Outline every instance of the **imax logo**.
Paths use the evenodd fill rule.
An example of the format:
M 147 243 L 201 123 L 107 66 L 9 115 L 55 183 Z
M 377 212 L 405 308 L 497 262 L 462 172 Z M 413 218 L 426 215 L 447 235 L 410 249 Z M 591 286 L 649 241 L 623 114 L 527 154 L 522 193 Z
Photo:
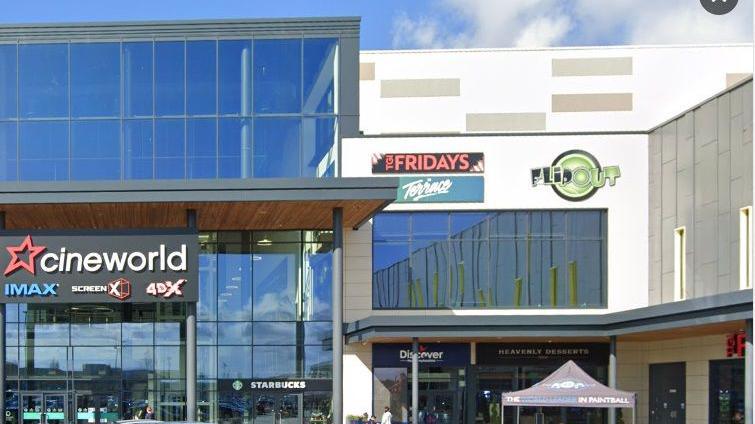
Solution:
M 8 297 L 33 297 L 37 296 L 42 297 L 57 296 L 57 291 L 59 284 L 55 283 L 46 283 L 40 284 L 34 283 L 28 284 L 6 283 L 4 289 L 4 294 Z

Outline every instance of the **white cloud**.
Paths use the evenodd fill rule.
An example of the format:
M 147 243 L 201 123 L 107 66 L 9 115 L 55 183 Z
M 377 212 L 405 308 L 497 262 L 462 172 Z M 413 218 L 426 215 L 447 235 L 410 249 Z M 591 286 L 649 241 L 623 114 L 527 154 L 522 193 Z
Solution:
M 399 13 L 393 21 L 393 48 L 459 48 L 482 47 L 529 47 L 563 45 L 638 44 L 752 42 L 752 14 L 753 0 L 740 0 L 735 10 L 727 15 L 717 16 L 705 12 L 698 0 L 645 0 L 573 0 L 569 2 L 553 0 L 442 0 L 420 17 Z

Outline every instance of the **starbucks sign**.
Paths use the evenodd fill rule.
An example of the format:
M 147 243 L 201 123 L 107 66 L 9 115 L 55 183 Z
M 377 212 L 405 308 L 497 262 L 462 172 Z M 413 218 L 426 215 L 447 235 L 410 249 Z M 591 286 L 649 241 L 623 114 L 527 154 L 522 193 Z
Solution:
M 590 153 L 582 150 L 570 150 L 558 155 L 550 166 L 535 168 L 531 170 L 531 181 L 533 187 L 542 186 L 550 186 L 557 195 L 569 201 L 581 201 L 589 198 L 606 185 L 613 186 L 621 175 L 619 166 L 601 166 L 597 159 Z

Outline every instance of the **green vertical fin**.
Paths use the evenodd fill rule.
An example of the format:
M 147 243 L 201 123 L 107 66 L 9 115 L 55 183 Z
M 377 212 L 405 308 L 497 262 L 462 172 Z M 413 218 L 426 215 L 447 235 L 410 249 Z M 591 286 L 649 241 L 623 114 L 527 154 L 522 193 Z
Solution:
M 514 306 L 519 307 L 521 306 L 522 288 L 522 281 L 523 281 L 521 277 L 516 277 L 514 280 Z
M 578 304 L 578 284 L 577 265 L 576 261 L 571 261 L 568 263 L 569 283 L 569 302 L 570 306 L 576 307 Z
M 550 298 L 551 306 L 555 308 L 558 304 L 558 282 L 557 267 L 553 266 L 554 267 L 550 267 Z

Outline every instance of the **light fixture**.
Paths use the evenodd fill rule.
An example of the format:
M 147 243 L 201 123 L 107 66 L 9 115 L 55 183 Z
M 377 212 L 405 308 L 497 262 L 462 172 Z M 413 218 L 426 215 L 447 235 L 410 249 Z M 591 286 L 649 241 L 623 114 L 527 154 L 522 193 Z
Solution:
M 257 245 L 262 246 L 268 246 L 272 245 L 272 240 L 269 239 L 267 233 L 262 239 L 257 242 Z

